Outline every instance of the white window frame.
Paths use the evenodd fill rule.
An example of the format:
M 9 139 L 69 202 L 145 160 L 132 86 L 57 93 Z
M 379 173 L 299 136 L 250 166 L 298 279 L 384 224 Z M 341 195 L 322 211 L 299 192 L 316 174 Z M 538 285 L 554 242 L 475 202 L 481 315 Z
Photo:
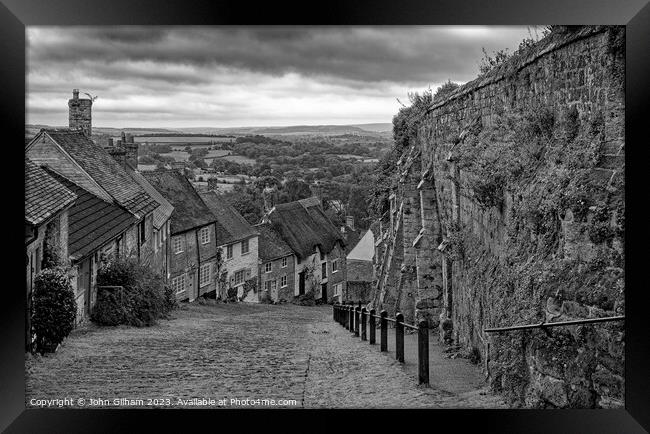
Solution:
M 269 262 L 265 263 L 265 273 L 271 273 L 272 271 L 272 262 Z
M 210 242 L 210 232 L 209 227 L 204 227 L 200 229 L 200 238 L 202 245 L 207 244 Z
M 172 237 L 172 241 L 174 254 L 178 254 L 183 252 L 183 240 L 181 236 L 174 236 L 176 237 Z M 178 249 L 177 247 L 178 244 Z
M 210 281 L 210 270 L 211 264 L 207 264 L 201 265 L 200 269 L 199 270 L 199 287 L 203 287 L 209 285 Z M 207 279 L 206 276 L 206 269 L 207 271 Z
M 172 289 L 174 289 L 176 294 L 179 294 L 185 291 L 185 274 L 183 274 L 173 278 L 171 283 L 172 287 Z
M 228 260 L 233 258 L 234 256 L 234 247 L 232 244 L 226 246 L 226 259 Z
M 284 268 L 286 268 L 288 263 L 287 257 L 283 257 L 285 258 L 282 258 L 282 263 L 281 267 Z
M 247 239 L 242 241 L 241 242 L 241 255 L 244 255 L 250 253 L 250 251 L 249 240 Z M 244 247 L 244 246 L 246 246 L 245 250 Z
M 271 281 L 269 280 L 270 281 L 265 281 L 264 284 L 264 290 L 266 291 L 270 291 L 271 289 Z
M 281 276 L 281 288 L 283 288 L 287 287 L 287 283 L 288 281 L 286 273 L 285 275 Z
M 332 261 L 332 274 L 338 272 L 338 258 Z

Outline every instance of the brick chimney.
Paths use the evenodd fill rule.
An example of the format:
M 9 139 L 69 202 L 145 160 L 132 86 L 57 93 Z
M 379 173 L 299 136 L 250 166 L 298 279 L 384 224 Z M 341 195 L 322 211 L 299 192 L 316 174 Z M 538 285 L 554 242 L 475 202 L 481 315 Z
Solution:
M 79 99 L 79 89 L 73 89 L 73 97 L 68 101 L 69 111 L 69 127 L 72 129 L 81 129 L 87 137 L 91 137 L 92 133 L 92 115 L 91 111 L 92 107 L 92 99 Z

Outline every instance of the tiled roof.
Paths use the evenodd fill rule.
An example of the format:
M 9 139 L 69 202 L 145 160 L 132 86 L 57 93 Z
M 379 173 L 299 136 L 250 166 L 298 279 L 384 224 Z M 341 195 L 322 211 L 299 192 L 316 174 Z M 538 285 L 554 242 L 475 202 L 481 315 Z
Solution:
M 44 169 L 79 197 L 70 209 L 68 219 L 69 230 L 68 237 L 69 256 L 74 260 L 79 260 L 95 251 L 131 227 L 138 223 L 138 219 L 124 209 L 116 205 L 105 201 L 48 168 Z
M 290 247 L 281 237 L 278 233 L 273 230 L 270 224 L 259 224 L 252 227 L 254 227 L 259 232 L 258 251 L 258 255 L 261 260 L 267 261 L 284 257 L 293 254 L 293 252 Z
M 103 147 L 96 144 L 80 131 L 76 130 L 45 130 L 44 132 L 60 146 L 105 190 L 122 206 L 139 218 L 154 210 L 159 204 L 147 194 L 144 190 L 125 170 L 121 165 L 117 163 Z
M 253 226 L 249 223 L 229 204 L 224 200 L 214 191 L 200 192 L 200 196 L 213 213 L 217 218 L 217 244 L 221 246 L 227 244 L 254 236 L 259 235 Z
M 140 174 L 174 207 L 171 217 L 171 233 L 176 234 L 211 224 L 218 220 L 203 201 L 197 192 L 185 176 L 178 171 L 174 170 L 156 170 L 158 171 L 144 172 Z
M 38 225 L 69 205 L 77 198 L 77 195 L 55 179 L 29 159 L 25 157 L 25 220 L 32 225 Z
M 129 168 L 127 171 L 141 186 L 159 205 L 154 211 L 153 216 L 153 224 L 156 229 L 160 229 L 165 222 L 171 217 L 174 208 L 170 202 L 147 181 L 147 179 L 138 172 Z
M 273 229 L 277 231 L 285 241 L 301 259 L 313 254 L 315 246 L 319 246 L 327 253 L 333 249 L 337 241 L 345 246 L 345 242 L 340 233 L 327 217 L 321 207 L 316 205 L 306 207 L 299 201 L 276 205 L 273 211 L 269 213 L 268 217 L 273 225 Z

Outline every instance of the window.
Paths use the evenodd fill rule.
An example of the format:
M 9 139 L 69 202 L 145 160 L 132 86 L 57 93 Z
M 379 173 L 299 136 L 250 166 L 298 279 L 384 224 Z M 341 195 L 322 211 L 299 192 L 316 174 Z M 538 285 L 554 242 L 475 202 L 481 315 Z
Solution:
M 145 224 L 145 220 L 143 219 L 139 224 L 138 226 L 140 235 L 140 244 L 143 244 L 146 240 L 145 228 L 146 228 Z
M 228 259 L 232 259 L 233 257 L 233 245 L 228 245 L 226 248 L 226 258 Z
M 203 227 L 200 231 L 200 239 L 202 244 L 206 244 L 210 242 L 210 232 L 209 227 Z
M 200 267 L 199 272 L 199 283 L 200 287 L 207 286 L 210 282 L 210 268 L 211 264 L 205 264 Z
M 177 254 L 183 252 L 183 248 L 182 237 L 180 236 L 175 236 L 177 237 L 173 237 L 173 250 L 175 254 Z
M 287 285 L 287 275 L 283 275 L 281 278 L 281 287 L 286 287 Z
M 271 281 L 271 290 L 275 290 L 277 286 L 277 283 L 275 279 Z
M 327 263 L 325 262 L 323 262 L 321 268 L 321 279 L 323 279 L 327 278 Z
M 285 258 L 282 258 L 282 268 L 286 268 L 287 266 L 287 257 L 283 257 Z
M 245 240 L 241 242 L 241 255 L 249 253 L 249 240 Z
M 334 273 L 338 271 L 338 259 L 336 259 L 332 261 L 332 273 Z
M 172 278 L 172 288 L 175 292 L 177 295 L 185 290 L 185 274 Z
M 342 285 L 341 283 L 334 285 L 334 295 L 341 295 L 342 289 Z
M 270 291 L 271 289 L 271 281 L 266 281 L 264 285 L 265 292 L 266 291 Z
M 245 270 L 241 270 L 234 273 L 234 284 L 235 286 L 243 283 L 245 278 Z
M 267 262 L 265 265 L 265 273 L 270 273 L 272 270 L 272 262 Z

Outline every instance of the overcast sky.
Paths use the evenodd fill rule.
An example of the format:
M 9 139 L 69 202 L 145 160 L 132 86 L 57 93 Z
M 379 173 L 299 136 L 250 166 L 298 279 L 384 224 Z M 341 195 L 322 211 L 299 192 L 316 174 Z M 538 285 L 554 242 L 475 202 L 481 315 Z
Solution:
M 67 126 L 67 102 L 74 87 L 98 97 L 93 106 L 93 125 L 101 127 L 216 127 L 345 124 L 389 122 L 400 106 L 396 99 L 408 102 L 407 92 L 435 89 L 447 80 L 463 83 L 476 78 L 483 47 L 489 52 L 504 48 L 515 49 L 523 38 L 530 36 L 528 27 L 441 26 L 377 27 L 169 27 L 132 26 L 72 27 L 32 27 L 27 28 L 27 123 Z

